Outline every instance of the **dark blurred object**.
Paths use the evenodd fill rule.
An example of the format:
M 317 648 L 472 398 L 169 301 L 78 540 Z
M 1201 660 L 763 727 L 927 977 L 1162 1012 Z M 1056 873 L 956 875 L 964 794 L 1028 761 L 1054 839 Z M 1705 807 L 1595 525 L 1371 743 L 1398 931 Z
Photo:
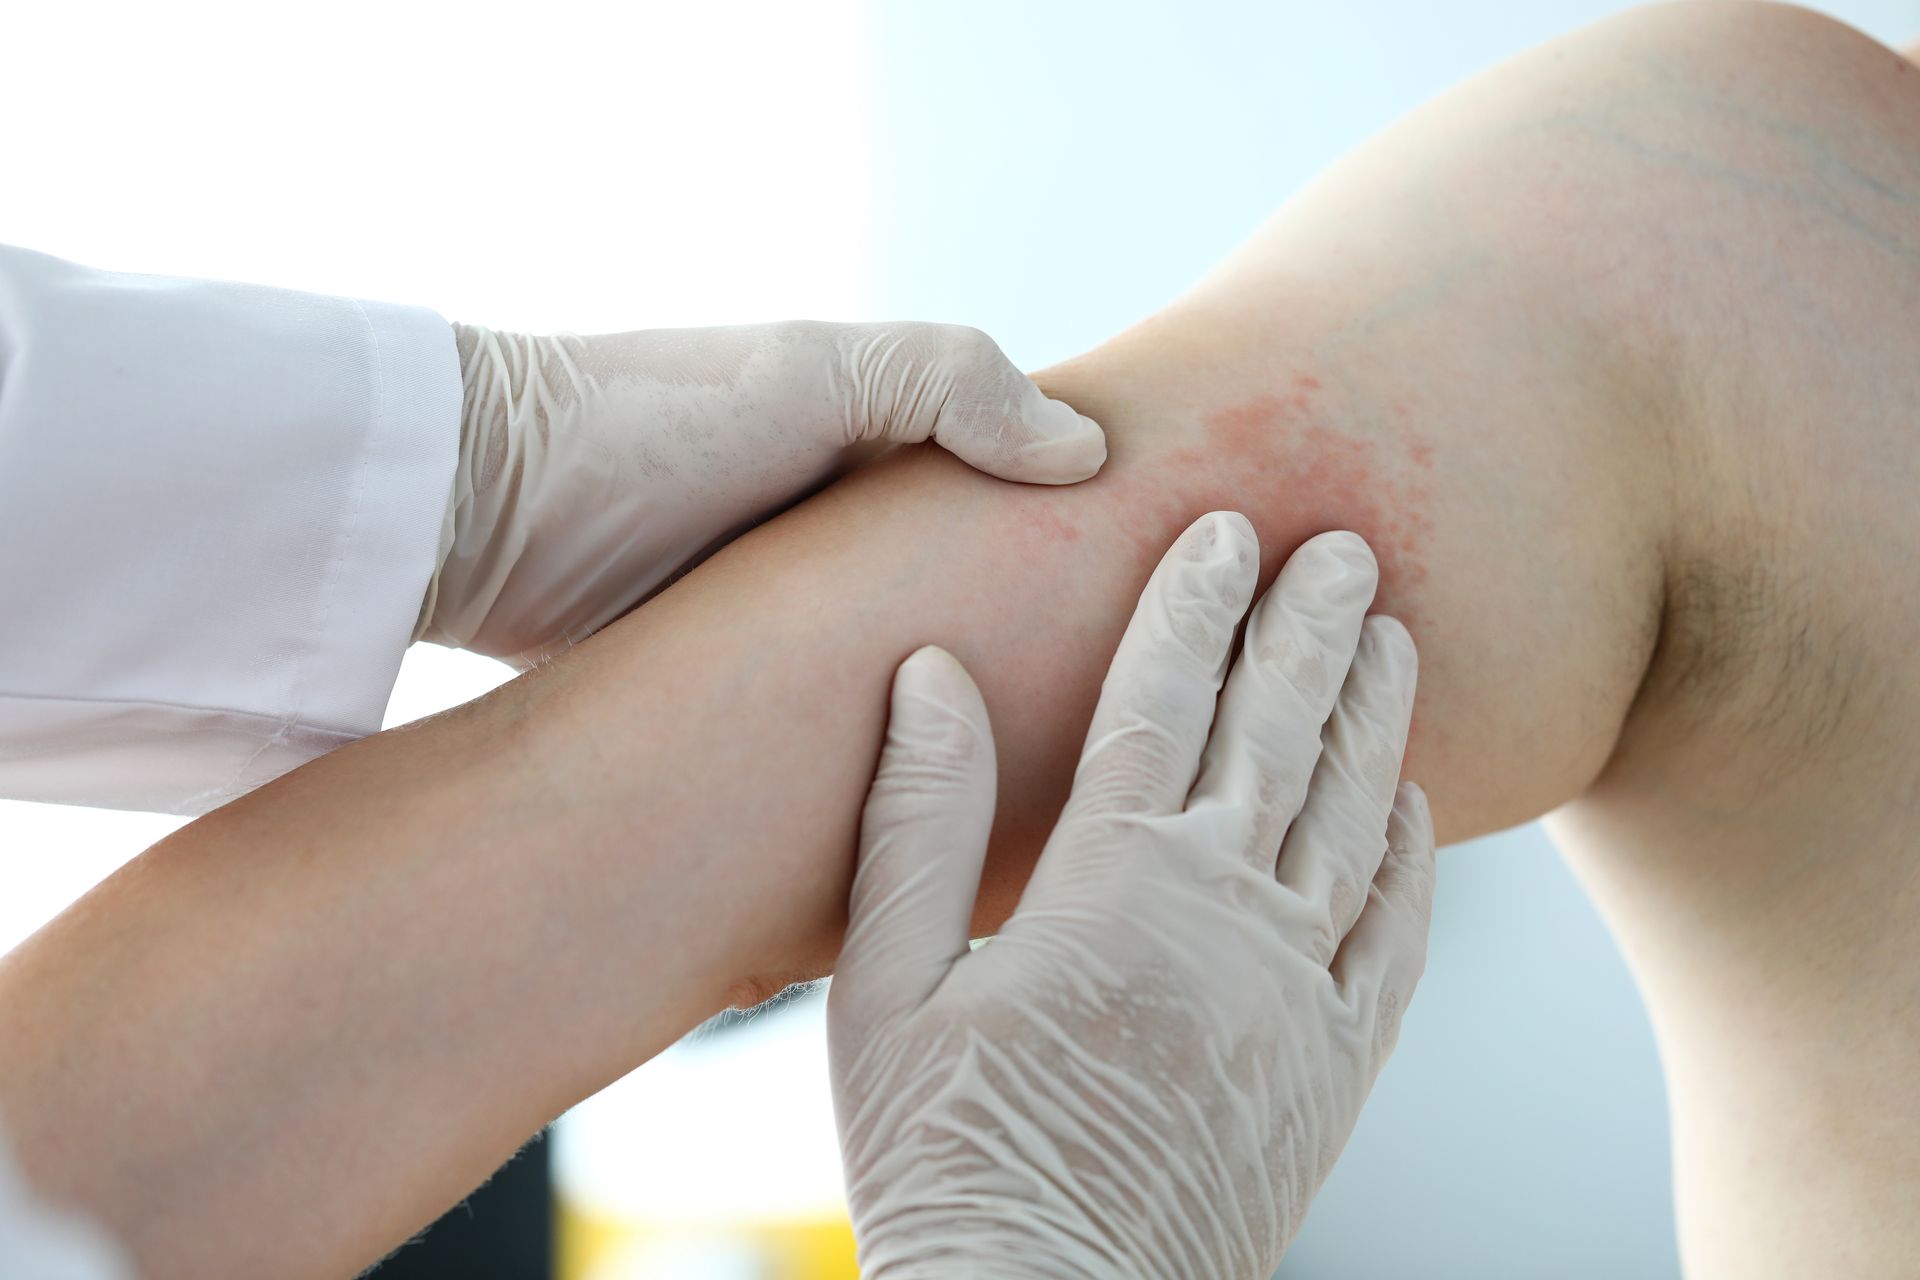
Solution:
M 478 1190 L 385 1261 L 364 1274 L 370 1280 L 553 1280 L 553 1200 L 548 1143 L 544 1132 L 535 1138 Z

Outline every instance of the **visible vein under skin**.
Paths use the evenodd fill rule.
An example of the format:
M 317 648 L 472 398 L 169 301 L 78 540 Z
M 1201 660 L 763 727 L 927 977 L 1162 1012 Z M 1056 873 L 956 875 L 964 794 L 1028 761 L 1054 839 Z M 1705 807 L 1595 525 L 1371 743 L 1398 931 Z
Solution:
M 30 1172 L 132 1241 L 152 1275 L 341 1274 L 371 1260 L 467 1191 L 543 1122 L 660 1049 L 716 1007 L 830 965 L 843 919 L 858 813 L 878 754 L 892 668 L 921 643 L 947 646 L 981 684 L 998 739 L 1001 808 L 976 924 L 1003 919 L 1059 811 L 1106 663 L 1152 562 L 1190 518 L 1216 507 L 1244 510 L 1262 537 L 1266 573 L 1311 533 L 1352 526 L 1372 540 L 1384 568 L 1378 607 L 1405 620 L 1421 648 L 1421 687 L 1406 773 L 1427 787 L 1442 840 L 1456 840 L 1561 807 L 1562 828 L 1649 994 L 1675 1094 L 1687 1259 L 1697 1277 L 1885 1276 L 1913 1257 L 1920 1119 L 1914 1098 L 1912 805 L 1920 698 L 1910 667 L 1914 581 L 1912 408 L 1920 397 L 1920 279 L 1904 259 L 1818 207 L 1583 134 L 1550 137 L 1527 123 L 1659 99 L 1644 61 L 1685 68 L 1681 83 L 1778 105 L 1884 188 L 1920 190 L 1920 92 L 1884 51 L 1809 16 L 1705 4 L 1624 18 L 1515 62 L 1422 111 L 1327 173 L 1183 301 L 1040 380 L 1110 429 L 1111 459 L 1100 478 L 1062 491 L 1005 485 L 926 449 L 866 469 L 748 536 L 614 626 L 473 705 L 340 749 L 163 840 L 0 964 L 0 1110 Z M 1676 146 L 1783 167 L 1766 130 L 1728 137 L 1678 94 L 1653 121 Z M 1810 670 L 1872 697 L 1794 696 Z M 1846 715 L 1809 736 L 1808 715 L 1830 701 Z

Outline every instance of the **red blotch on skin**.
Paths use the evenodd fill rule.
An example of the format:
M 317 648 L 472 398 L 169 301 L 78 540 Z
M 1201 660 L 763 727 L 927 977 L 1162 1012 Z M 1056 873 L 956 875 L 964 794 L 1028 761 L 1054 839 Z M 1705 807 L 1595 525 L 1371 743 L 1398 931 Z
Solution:
M 1079 525 L 1067 518 L 1059 504 L 1040 501 L 1028 504 L 1025 516 L 1029 529 L 1038 536 L 1054 541 L 1067 542 L 1077 541 L 1081 533 Z
M 1372 611 L 1398 617 L 1421 642 L 1431 626 L 1419 605 L 1429 573 L 1435 451 L 1393 404 L 1380 416 L 1325 404 L 1322 383 L 1312 375 L 1283 373 L 1274 381 L 1278 390 L 1212 409 L 1182 438 L 1150 437 L 1136 445 L 1124 435 L 1114 440 L 1115 452 L 1103 474 L 1080 485 L 1034 492 L 1011 517 L 1032 538 L 1036 555 L 1078 541 L 1086 521 L 1121 534 L 1118 544 L 1098 537 L 1102 555 L 1126 546 L 1142 583 L 1182 529 L 1208 510 L 1239 510 L 1252 521 L 1262 544 L 1263 588 L 1300 543 L 1327 530 L 1348 529 L 1365 537 L 1380 564 L 1381 582 Z
M 1263 569 L 1268 581 L 1286 557 L 1311 536 L 1333 529 L 1349 529 L 1367 539 L 1381 567 L 1381 586 L 1372 611 L 1393 614 L 1418 634 L 1425 624 L 1415 602 L 1428 577 L 1428 551 L 1433 533 L 1430 478 L 1435 465 L 1433 446 L 1399 423 L 1387 434 L 1365 435 L 1327 425 L 1336 415 L 1319 412 L 1315 397 L 1322 384 L 1310 375 L 1294 375 L 1285 381 L 1286 393 L 1262 395 L 1212 411 L 1202 419 L 1202 441 L 1168 451 L 1151 472 L 1128 477 L 1132 512 L 1141 529 L 1183 525 L 1208 509 L 1238 509 L 1252 519 L 1262 541 Z M 1149 565 L 1166 547 L 1142 549 Z

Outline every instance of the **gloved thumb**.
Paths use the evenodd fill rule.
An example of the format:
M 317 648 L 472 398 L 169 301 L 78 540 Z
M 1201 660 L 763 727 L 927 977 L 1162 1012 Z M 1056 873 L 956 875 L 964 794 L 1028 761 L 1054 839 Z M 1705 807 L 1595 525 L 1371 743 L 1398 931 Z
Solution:
M 969 925 L 994 813 L 996 778 L 994 746 L 982 697 L 961 664 L 944 650 L 929 646 L 916 651 L 897 669 L 892 687 L 890 720 L 880 761 L 863 813 L 858 861 L 850 902 L 850 919 L 830 997 L 835 1020 L 864 1029 L 919 1006 L 969 947 Z
M 1004 479 L 1045 484 L 1073 483 L 1094 476 L 1106 459 L 1105 435 L 1099 425 L 1061 401 L 1050 399 L 980 330 L 964 326 L 910 323 L 852 327 L 847 337 L 861 402 L 849 425 L 854 438 L 912 444 L 931 439 L 977 469 Z

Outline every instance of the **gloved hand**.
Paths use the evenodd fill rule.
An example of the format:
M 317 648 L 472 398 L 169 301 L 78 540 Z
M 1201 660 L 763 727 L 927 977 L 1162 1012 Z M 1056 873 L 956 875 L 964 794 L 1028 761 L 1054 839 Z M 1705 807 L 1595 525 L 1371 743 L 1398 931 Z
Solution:
M 945 325 L 792 322 L 750 326 L 538 337 L 455 324 L 464 388 L 460 457 L 434 575 L 413 637 L 499 657 L 523 668 L 608 624 L 753 523 L 777 511 L 846 466 L 856 445 L 934 440 L 977 468 L 1007 479 L 1052 484 L 1078 481 L 1094 474 L 1105 459 L 1105 439 L 1097 424 L 1044 395 L 978 330 Z
M 828 1006 L 831 1069 L 851 1208 L 865 1280 L 911 1277 L 1269 1277 L 1353 1126 L 1423 968 L 1434 872 L 1432 826 L 1420 791 L 1396 785 L 1413 702 L 1416 656 L 1408 633 L 1389 617 L 1363 618 L 1377 583 L 1372 554 L 1355 534 L 1327 533 L 1303 545 L 1255 611 L 1216 715 L 1216 696 L 1257 577 L 1257 540 L 1243 516 L 1214 512 L 1187 529 L 1154 572 L 1109 671 L 1067 805 L 1015 913 L 996 937 L 970 954 L 967 929 L 994 809 L 995 757 L 984 706 L 965 670 L 941 649 L 918 650 L 896 672 L 887 740 L 865 810 L 850 922 Z

